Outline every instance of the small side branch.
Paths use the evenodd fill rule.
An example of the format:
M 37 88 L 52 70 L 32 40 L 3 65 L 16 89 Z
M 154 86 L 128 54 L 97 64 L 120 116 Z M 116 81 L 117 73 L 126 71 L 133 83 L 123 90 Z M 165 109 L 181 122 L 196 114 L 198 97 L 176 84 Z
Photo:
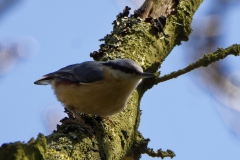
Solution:
M 145 150 L 145 153 L 152 157 L 158 157 L 162 159 L 164 159 L 166 157 L 170 157 L 171 158 L 175 157 L 175 153 L 172 151 L 171 150 L 163 151 L 160 149 L 155 152 L 154 153 L 153 149 L 147 148 L 149 149 Z
M 176 78 L 181 75 L 191 71 L 197 68 L 202 67 L 206 67 L 210 64 L 212 63 L 220 60 L 223 59 L 229 55 L 239 56 L 240 54 L 240 46 L 239 44 L 235 44 L 225 49 L 221 48 L 220 48 L 216 51 L 207 55 L 204 55 L 202 58 L 195 62 L 191 64 L 185 68 L 171 73 L 158 78 L 155 80 L 155 84 L 169 80 L 173 78 Z

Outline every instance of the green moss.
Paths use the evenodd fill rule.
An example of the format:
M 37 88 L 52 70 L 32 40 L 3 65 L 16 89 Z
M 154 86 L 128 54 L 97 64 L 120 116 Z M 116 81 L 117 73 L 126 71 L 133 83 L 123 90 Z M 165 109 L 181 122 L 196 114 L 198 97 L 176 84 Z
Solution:
M 149 81 L 144 81 L 132 95 L 127 105 L 123 111 L 113 116 L 114 126 L 108 122 L 96 122 L 95 124 L 94 117 L 92 120 L 96 138 L 91 138 L 81 130 L 77 130 L 73 132 L 64 132 L 65 127 L 61 124 L 63 130 L 58 131 L 47 137 L 47 143 L 44 136 L 39 133 L 37 140 L 31 139 L 27 144 L 19 142 L 2 145 L 0 149 L 0 157 L 5 157 L 6 160 L 23 159 L 29 159 L 33 160 L 42 159 L 62 159 L 66 160 L 71 159 L 105 159 L 109 160 L 114 159 L 122 159 L 128 152 L 131 157 L 139 157 L 142 152 L 142 147 L 146 149 L 146 141 L 137 130 L 140 122 L 140 110 L 139 108 L 140 100 L 146 90 L 152 87 L 153 82 Z M 187 0 L 181 0 L 179 5 L 178 5 L 176 14 L 167 18 L 167 23 L 163 31 L 170 36 L 165 36 L 161 33 L 156 32 L 152 27 L 150 23 L 143 22 L 138 18 L 130 18 L 122 17 L 117 19 L 112 33 L 104 37 L 104 43 L 99 50 L 100 56 L 96 56 L 94 60 L 106 60 L 120 58 L 129 58 L 138 62 L 146 71 L 155 72 L 159 69 L 162 63 L 172 50 L 174 46 L 179 45 L 182 41 L 186 41 L 188 36 L 191 32 L 190 24 L 192 19 L 192 16 L 199 4 L 202 0 L 191 1 Z M 80 126 L 76 125 L 73 127 L 77 128 Z
M 3 144 L 0 149 L 0 157 L 4 157 L 5 160 L 40 160 L 45 159 L 45 153 L 47 150 L 47 146 L 46 139 L 43 134 L 39 134 L 37 139 L 35 141 L 33 138 L 27 143 L 18 142 L 6 144 Z

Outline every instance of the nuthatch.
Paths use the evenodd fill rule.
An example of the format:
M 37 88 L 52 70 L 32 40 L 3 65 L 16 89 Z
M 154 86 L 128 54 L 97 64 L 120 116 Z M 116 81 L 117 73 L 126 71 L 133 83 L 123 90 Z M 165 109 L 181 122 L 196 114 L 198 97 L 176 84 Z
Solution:
M 134 90 L 144 77 L 145 78 L 154 77 L 154 74 L 145 72 L 143 70 L 137 63 L 132 60 L 128 59 L 118 59 L 116 60 L 111 60 L 106 62 L 102 61 L 87 61 L 82 63 L 70 65 L 63 68 L 55 72 L 50 73 L 44 76 L 40 79 L 34 82 L 34 84 L 43 85 L 51 85 L 56 95 L 58 100 L 63 103 L 66 108 L 72 112 L 76 117 L 76 112 L 101 116 L 109 116 L 119 112 L 123 109 L 126 104 L 129 97 Z

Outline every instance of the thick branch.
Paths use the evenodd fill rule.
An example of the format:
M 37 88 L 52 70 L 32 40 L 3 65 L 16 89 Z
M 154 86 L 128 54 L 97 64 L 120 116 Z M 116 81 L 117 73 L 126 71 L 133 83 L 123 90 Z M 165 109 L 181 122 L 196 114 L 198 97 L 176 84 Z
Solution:
M 145 19 L 150 16 L 154 18 L 157 18 L 163 15 L 164 16 L 168 16 L 173 13 L 172 12 L 176 11 L 176 5 L 178 5 L 178 1 L 176 0 L 163 0 L 159 1 L 155 0 L 146 0 L 142 6 L 140 7 L 143 8 L 141 9 L 146 8 L 145 12 L 140 16 L 142 17 L 140 18 Z
M 173 78 L 176 78 L 181 75 L 191 71 L 200 67 L 206 67 L 210 64 L 220 60 L 223 59 L 229 55 L 233 55 L 238 56 L 240 55 L 240 45 L 236 44 L 233 45 L 225 49 L 220 48 L 216 51 L 207 55 L 204 55 L 202 58 L 186 67 L 186 68 L 179 70 L 158 78 L 155 80 L 155 84 L 157 84 L 161 82 L 166 81 Z
M 121 159 L 126 156 L 134 159 L 138 159 L 142 152 L 133 152 L 138 149 L 135 145 L 138 140 L 138 142 L 145 141 L 136 133 L 140 122 L 140 111 L 139 106 L 141 98 L 146 90 L 152 86 L 147 84 L 145 80 L 132 95 L 127 105 L 123 111 L 113 116 L 112 119 L 115 124 L 114 126 L 105 121 L 100 121 L 92 117 L 86 116 L 86 122 L 91 125 L 96 132 L 95 135 L 96 138 L 91 139 L 88 135 L 83 132 L 79 125 L 75 124 L 70 124 L 64 121 L 62 125 L 58 126 L 58 130 L 47 137 L 47 150 L 43 156 L 47 159 L 115 159 L 113 160 Z M 169 36 L 167 37 L 161 34 L 161 32 L 155 30 L 151 24 L 143 21 L 138 17 L 127 17 L 127 11 L 117 17 L 116 21 L 114 21 L 113 31 L 101 40 L 105 42 L 100 46 L 100 50 L 91 54 L 95 60 L 104 60 L 120 58 L 129 58 L 136 61 L 146 70 L 152 72 L 156 72 L 159 68 L 161 64 L 175 46 L 180 44 L 182 40 L 187 40 L 191 30 L 190 26 L 193 15 L 203 0 L 181 0 L 177 6 L 171 6 L 174 10 L 170 17 L 168 16 L 164 30 Z M 153 18 L 162 15 L 162 5 L 159 5 L 163 0 L 148 0 L 147 2 L 153 1 L 154 7 L 149 10 Z M 11 152 L 11 154 L 18 156 L 18 153 Z M 6 150 L 3 155 L 8 153 Z M 144 152 L 149 154 L 152 152 Z M 24 160 L 24 156 L 20 155 Z M 182 25 L 175 25 L 178 23 Z

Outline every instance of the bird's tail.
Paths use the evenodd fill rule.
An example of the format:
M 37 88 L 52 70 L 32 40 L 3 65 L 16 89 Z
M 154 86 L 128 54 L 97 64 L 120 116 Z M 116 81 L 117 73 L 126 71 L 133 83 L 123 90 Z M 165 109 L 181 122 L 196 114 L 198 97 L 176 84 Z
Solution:
M 47 76 L 43 77 L 34 82 L 34 84 L 39 85 L 46 85 L 51 84 L 51 83 L 53 79 L 53 77 L 52 77 Z

